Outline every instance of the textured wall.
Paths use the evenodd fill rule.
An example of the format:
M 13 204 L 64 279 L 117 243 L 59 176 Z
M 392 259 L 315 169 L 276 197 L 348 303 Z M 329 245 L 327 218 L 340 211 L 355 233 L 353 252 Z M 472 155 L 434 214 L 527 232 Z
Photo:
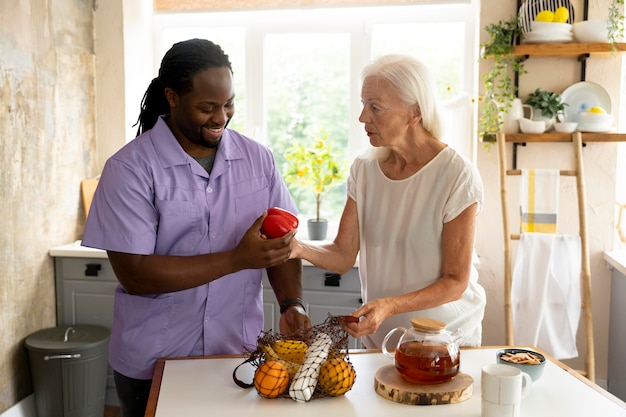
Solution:
M 79 239 L 84 224 L 79 185 L 82 178 L 94 175 L 94 105 L 93 2 L 82 0 L 19 0 L 0 2 L 0 318 L 0 413 L 32 392 L 27 357 L 23 342 L 28 335 L 40 329 L 56 325 L 55 291 L 53 261 L 48 255 L 49 248 Z

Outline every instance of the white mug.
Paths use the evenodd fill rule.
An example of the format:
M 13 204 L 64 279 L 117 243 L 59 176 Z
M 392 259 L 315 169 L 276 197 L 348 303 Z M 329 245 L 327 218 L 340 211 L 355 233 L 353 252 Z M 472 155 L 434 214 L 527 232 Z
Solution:
M 518 417 L 520 414 L 521 400 L 529 394 L 532 387 L 532 380 L 529 375 L 512 366 L 501 364 L 492 364 L 483 366 L 481 376 L 482 417 Z

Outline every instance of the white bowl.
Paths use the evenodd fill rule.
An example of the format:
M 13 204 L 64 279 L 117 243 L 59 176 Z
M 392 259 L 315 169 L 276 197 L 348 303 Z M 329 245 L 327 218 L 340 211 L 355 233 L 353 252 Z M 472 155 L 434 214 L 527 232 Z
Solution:
M 546 129 L 546 122 L 542 120 L 541 121 L 537 121 L 525 118 L 520 118 L 519 120 L 520 130 L 524 133 L 544 133 Z
M 571 133 L 575 131 L 577 127 L 578 124 L 575 122 L 558 122 L 554 124 L 554 128 L 556 132 L 563 133 Z
M 579 115 L 580 124 L 587 128 L 592 128 L 596 129 L 600 128 L 607 128 L 611 126 L 613 122 L 614 117 L 610 114 L 596 113 L 584 112 L 580 112 Z
M 552 22 L 530 21 L 531 32 L 547 32 L 570 33 L 572 30 L 572 25 L 568 23 Z
M 608 36 L 607 21 L 597 19 L 595 20 L 589 20 L 577 22 L 573 24 L 573 32 L 576 40 L 581 43 L 609 43 Z

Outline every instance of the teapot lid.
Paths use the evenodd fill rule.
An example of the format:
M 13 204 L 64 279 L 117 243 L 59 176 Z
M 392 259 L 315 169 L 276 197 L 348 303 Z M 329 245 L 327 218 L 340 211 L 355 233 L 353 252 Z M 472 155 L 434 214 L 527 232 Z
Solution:
M 413 327 L 418 330 L 429 332 L 437 332 L 442 330 L 446 328 L 446 323 L 438 320 L 427 318 L 413 318 L 410 320 Z

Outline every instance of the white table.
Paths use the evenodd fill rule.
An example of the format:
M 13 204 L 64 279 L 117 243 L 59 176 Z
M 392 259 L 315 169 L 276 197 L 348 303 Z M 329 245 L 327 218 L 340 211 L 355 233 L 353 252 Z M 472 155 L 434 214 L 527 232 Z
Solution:
M 461 355 L 461 372 L 468 374 L 474 379 L 473 396 L 462 403 L 428 406 L 398 404 L 379 396 L 374 389 L 374 376 L 377 369 L 391 362 L 378 351 L 356 351 L 349 354 L 357 374 L 355 385 L 345 396 L 319 399 L 304 403 L 298 403 L 290 399 L 266 399 L 259 396 L 254 388 L 242 389 L 233 382 L 232 375 L 234 368 L 244 360 L 240 357 L 220 357 L 160 360 L 155 374 L 146 417 L 191 417 L 213 415 L 240 417 L 247 416 L 270 417 L 291 415 L 301 417 L 319 417 L 329 413 L 343 417 L 400 417 L 404 416 L 481 417 L 480 372 L 483 364 L 495 363 L 495 353 L 499 348 L 463 349 Z M 626 404 L 603 389 L 560 362 L 552 360 L 547 363 L 542 378 L 534 384 L 531 393 L 522 401 L 521 416 L 532 417 L 553 416 L 581 417 L 600 416 L 605 417 L 626 416 Z M 247 382 L 251 381 L 254 368 L 242 369 L 237 374 L 239 378 Z

